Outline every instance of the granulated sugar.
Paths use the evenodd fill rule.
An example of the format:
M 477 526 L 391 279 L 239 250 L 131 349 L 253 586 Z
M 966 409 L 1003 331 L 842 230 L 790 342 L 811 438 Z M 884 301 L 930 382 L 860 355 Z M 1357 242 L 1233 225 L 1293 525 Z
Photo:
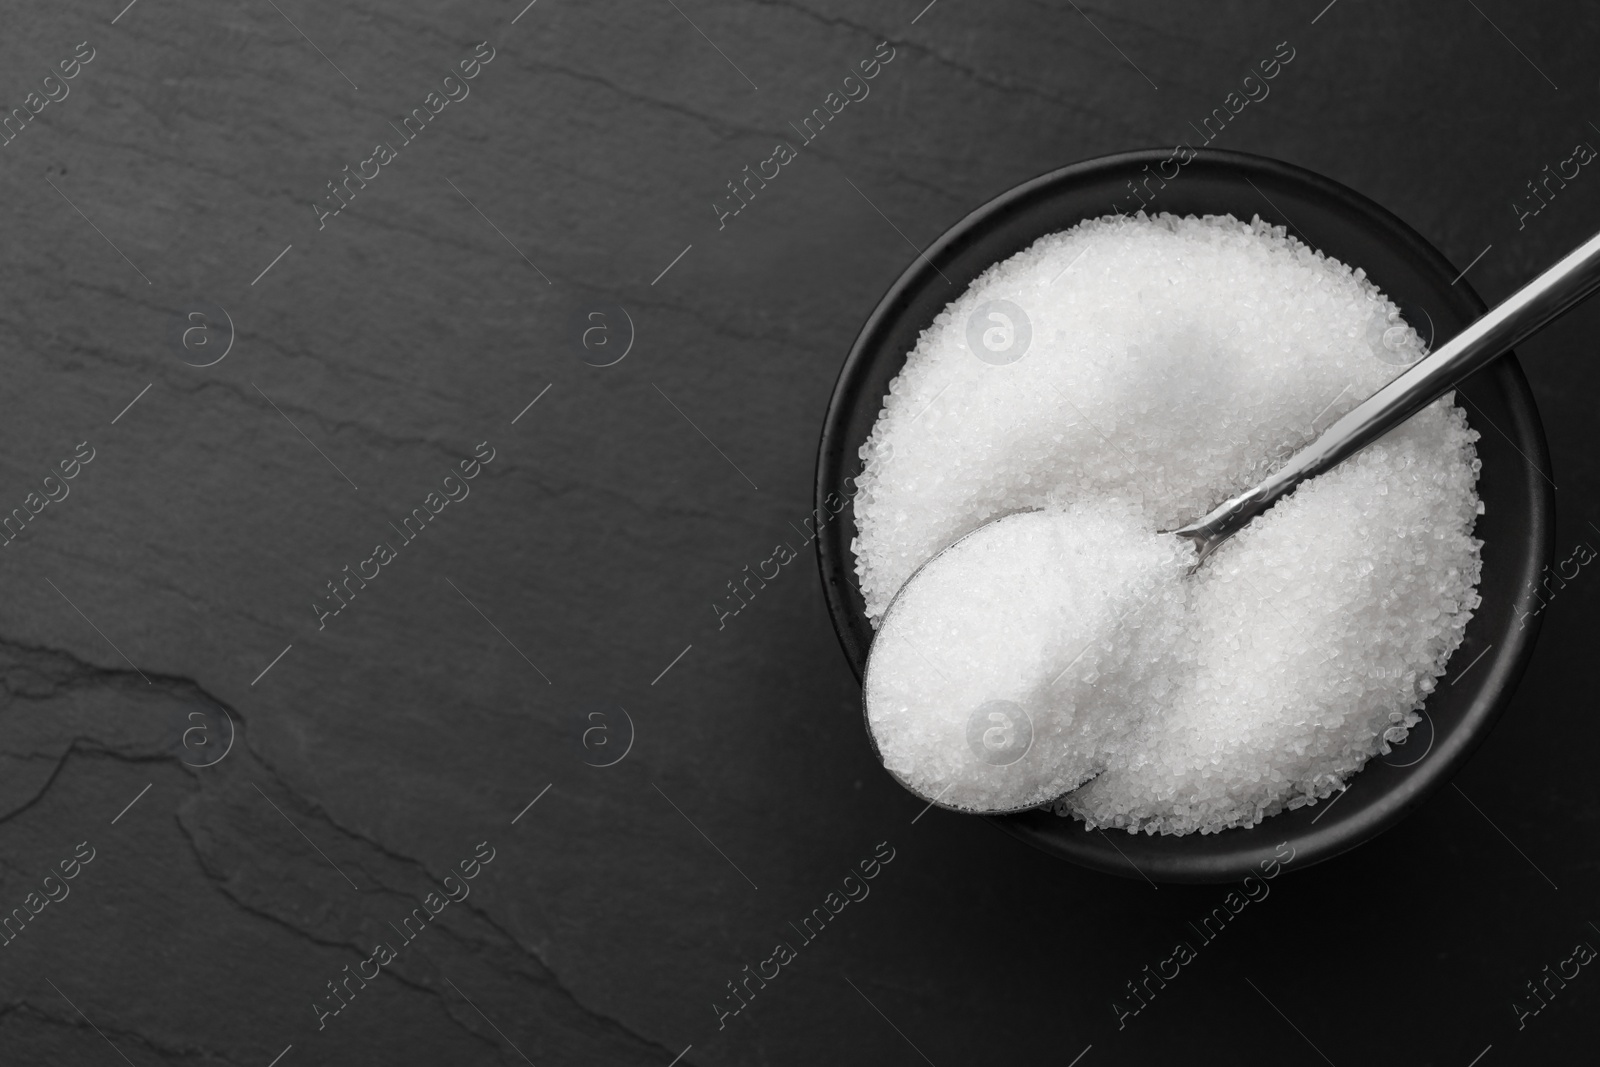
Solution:
M 1015 809 L 1050 801 L 1104 769 L 1106 754 L 1125 741 L 1138 722 L 1120 709 L 1144 706 L 1162 679 L 1154 664 L 1177 671 L 1173 650 L 1185 639 L 1178 622 L 1186 591 L 1181 578 L 1194 561 L 1192 547 L 1147 527 L 1138 511 L 1113 501 L 1074 505 L 1062 513 L 1039 511 L 1016 514 L 986 526 L 929 563 L 906 588 L 877 634 L 865 691 L 884 765 L 919 793 L 956 807 L 984 810 Z
M 988 271 L 936 318 L 895 380 L 862 456 L 855 551 L 868 613 L 876 624 L 913 571 L 954 541 L 1002 515 L 1040 512 L 986 529 L 919 575 L 881 629 L 866 690 L 875 733 L 887 766 L 921 793 L 964 807 L 993 808 L 1043 803 L 1097 774 L 1054 806 L 1093 825 L 1178 834 L 1252 825 L 1271 813 L 1329 796 L 1370 758 L 1405 736 L 1478 603 L 1474 434 L 1448 396 L 1341 467 L 1303 486 L 1237 535 L 1190 577 L 1193 549 L 1169 533 L 1262 477 L 1424 352 L 1421 340 L 1365 277 L 1259 221 L 1138 216 L 1094 220 L 1041 241 Z M 1026 726 L 1033 736 L 1025 755 L 1008 746 Z

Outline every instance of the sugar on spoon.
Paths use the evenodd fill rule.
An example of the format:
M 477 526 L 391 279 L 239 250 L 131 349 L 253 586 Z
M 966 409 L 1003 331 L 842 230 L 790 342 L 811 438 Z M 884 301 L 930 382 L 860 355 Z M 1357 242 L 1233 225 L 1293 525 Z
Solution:
M 1600 289 L 1600 234 L 1595 235 L 1426 357 L 1412 365 L 1334 423 L 1257 486 L 1226 501 L 1195 522 L 1171 532 L 1194 546 L 1197 567 L 1219 546 L 1303 482 L 1329 470 L 1387 434 L 1479 370 L 1517 346 Z M 886 627 L 907 590 L 940 559 L 957 550 L 970 552 L 985 539 L 997 537 L 1012 515 L 980 526 L 921 565 L 904 584 L 883 618 Z M 1007 807 L 952 803 L 890 771 L 902 785 L 931 804 L 972 814 L 1006 814 L 1033 809 L 1055 797 L 1034 795 Z M 1031 745 L 1031 725 L 1017 718 L 998 705 L 985 713 L 995 724 L 987 728 L 1020 756 L 1027 751 L 1019 738 Z M 873 668 L 883 644 L 881 627 L 869 655 L 863 691 L 864 717 L 874 749 L 882 758 L 882 746 L 874 729 Z M 1013 764 L 987 760 L 1006 770 Z

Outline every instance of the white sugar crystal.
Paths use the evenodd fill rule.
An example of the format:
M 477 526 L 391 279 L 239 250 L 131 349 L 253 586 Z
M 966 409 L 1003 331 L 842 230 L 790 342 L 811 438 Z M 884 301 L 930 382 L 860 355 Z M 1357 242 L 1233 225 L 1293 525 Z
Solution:
M 1300 488 L 1226 544 L 1191 577 L 1192 548 L 1167 533 L 1247 488 L 1423 353 L 1422 341 L 1364 276 L 1260 222 L 1163 216 L 1101 218 L 1049 237 L 986 272 L 927 329 L 892 387 L 862 455 L 855 555 L 869 616 L 881 627 L 866 688 L 874 732 L 887 766 L 921 793 L 967 808 L 1009 808 L 1047 801 L 1098 775 L 1054 804 L 1093 826 L 1172 833 L 1215 832 L 1329 796 L 1370 758 L 1402 738 L 1465 631 L 1480 571 L 1473 433 L 1448 396 L 1346 464 Z M 885 620 L 884 612 L 914 570 L 963 535 L 1015 512 L 1038 512 L 997 524 L 924 569 Z M 1031 747 L 1016 756 L 1017 731 L 1032 726 Z

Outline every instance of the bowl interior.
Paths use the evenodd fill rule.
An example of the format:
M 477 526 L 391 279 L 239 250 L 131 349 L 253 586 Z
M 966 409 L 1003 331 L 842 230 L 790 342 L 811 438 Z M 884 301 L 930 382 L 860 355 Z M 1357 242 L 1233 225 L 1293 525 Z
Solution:
M 1217 882 L 1243 878 L 1287 843 L 1296 869 L 1338 854 L 1391 826 L 1452 777 L 1502 712 L 1532 652 L 1538 625 L 1535 591 L 1553 548 L 1554 496 L 1545 441 L 1533 398 L 1513 354 L 1475 374 L 1457 391 L 1470 423 L 1479 433 L 1480 494 L 1486 506 L 1474 532 L 1484 542 L 1481 605 L 1409 739 L 1387 756 L 1375 758 L 1332 800 L 1273 816 L 1254 828 L 1177 837 L 1087 830 L 1076 820 L 1036 811 L 992 819 L 1003 829 L 1063 858 L 1106 872 L 1158 881 Z M 923 329 L 988 266 L 1086 218 L 1138 209 L 1129 181 L 1151 192 L 1147 210 L 1185 215 L 1228 214 L 1286 225 L 1301 241 L 1367 273 L 1432 345 L 1444 342 L 1484 311 L 1483 303 L 1440 253 L 1400 220 L 1366 198 L 1324 177 L 1274 160 L 1237 153 L 1201 151 L 1163 184 L 1176 166 L 1170 149 L 1097 158 L 1041 176 L 1000 196 L 963 219 L 915 260 L 874 309 L 845 362 L 826 414 L 818 463 L 815 507 L 834 494 L 849 500 L 860 453 L 890 385 Z M 873 633 L 854 583 L 854 510 L 818 531 L 819 565 L 833 625 L 858 680 L 863 674 Z

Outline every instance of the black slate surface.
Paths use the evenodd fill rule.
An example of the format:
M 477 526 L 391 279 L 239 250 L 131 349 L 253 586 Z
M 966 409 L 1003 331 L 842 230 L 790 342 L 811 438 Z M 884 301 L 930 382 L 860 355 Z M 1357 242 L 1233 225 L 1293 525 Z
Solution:
M 1447 253 L 1486 299 L 1500 299 L 1600 225 L 1600 178 L 1585 169 L 1534 215 L 1525 184 L 1600 135 L 1596 8 L 1578 3 L 1038 3 L 665 0 L 315 4 L 302 0 L 20 0 L 2 13 L 0 104 L 22 110 L 0 151 L 0 351 L 5 352 L 0 504 L 39 512 L 1 552 L 0 907 L 24 909 L 0 955 L 0 1060 L 7 1064 L 734 1064 L 1551 1063 L 1589 1059 L 1600 983 L 1574 946 L 1600 946 L 1593 659 L 1600 579 L 1586 566 L 1551 599 L 1536 661 L 1505 719 L 1456 784 L 1395 830 L 1335 862 L 1278 877 L 1137 1012 L 1130 992 L 1227 893 L 1094 875 L 1031 851 L 982 822 L 922 808 L 881 772 L 860 733 L 857 687 L 831 633 L 809 550 L 721 628 L 713 603 L 806 517 L 822 406 L 861 319 L 913 254 L 974 206 L 1040 171 L 1110 151 L 1175 143 L 1285 41 L 1295 58 L 1214 143 L 1315 168 L 1389 206 Z M 1597 307 L 1587 307 L 1521 350 L 1547 426 L 1559 490 L 1558 560 L 1600 537 L 1593 425 Z M 892 55 L 857 99 L 735 217 L 713 206 L 863 59 Z M 491 457 L 411 542 L 392 530 L 474 452 Z M 865 860 L 877 874 L 812 943 L 792 930 Z M 338 216 L 312 206 L 381 141 L 398 146 Z M 396 126 L 475 53 L 483 63 L 409 144 Z M 797 954 L 736 1016 L 728 988 L 782 941 Z M 325 587 L 382 543 L 395 554 L 336 616 Z M 379 942 L 398 952 L 335 1016 L 328 983 L 367 967 Z M 398 927 L 429 893 L 441 913 L 411 942 Z M 43 479 L 93 450 L 68 483 Z

